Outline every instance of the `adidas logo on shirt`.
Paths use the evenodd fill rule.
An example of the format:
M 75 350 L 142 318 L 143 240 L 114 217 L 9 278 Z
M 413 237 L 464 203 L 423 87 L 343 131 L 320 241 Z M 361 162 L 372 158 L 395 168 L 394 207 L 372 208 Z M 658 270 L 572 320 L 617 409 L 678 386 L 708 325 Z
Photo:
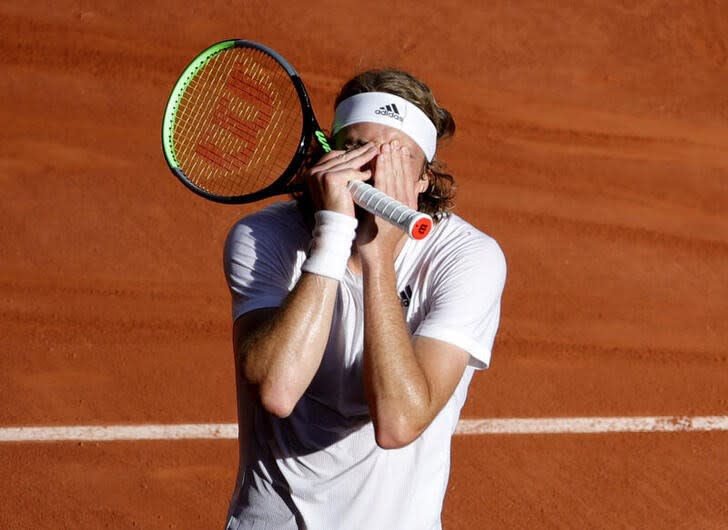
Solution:
M 405 289 L 399 293 L 400 302 L 403 307 L 409 307 L 411 302 L 412 294 L 412 289 L 408 284 Z
M 393 118 L 399 121 L 403 121 L 403 117 L 400 115 L 396 105 L 394 103 L 387 105 L 383 106 L 376 110 L 375 109 L 375 114 L 381 115 Z

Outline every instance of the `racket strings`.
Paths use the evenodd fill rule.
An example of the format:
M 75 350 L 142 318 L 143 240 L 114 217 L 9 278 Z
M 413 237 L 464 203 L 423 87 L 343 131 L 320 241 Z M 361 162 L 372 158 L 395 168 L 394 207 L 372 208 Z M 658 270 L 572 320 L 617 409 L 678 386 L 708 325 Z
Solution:
M 275 59 L 258 50 L 250 48 L 230 48 L 215 55 L 193 76 L 180 99 L 175 118 L 173 141 L 176 158 L 190 180 L 196 185 L 214 195 L 232 197 L 244 195 L 269 186 L 285 172 L 300 142 L 303 125 L 303 116 L 297 92 L 287 72 Z

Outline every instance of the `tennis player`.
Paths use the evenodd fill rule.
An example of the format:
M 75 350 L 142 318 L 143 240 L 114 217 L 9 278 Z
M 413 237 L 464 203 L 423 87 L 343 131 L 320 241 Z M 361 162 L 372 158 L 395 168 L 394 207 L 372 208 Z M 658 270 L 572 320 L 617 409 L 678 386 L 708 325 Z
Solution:
M 388 70 L 364 72 L 345 84 L 337 98 L 332 132 L 335 148 L 306 170 L 307 191 L 294 201 L 276 203 L 237 222 L 226 240 L 224 264 L 232 300 L 240 430 L 240 468 L 227 522 L 228 529 L 438 529 L 449 474 L 451 442 L 473 373 L 488 366 L 499 320 L 501 296 L 506 278 L 506 261 L 496 242 L 452 212 L 454 183 L 436 157 L 438 142 L 454 134 L 455 124 L 449 112 L 438 105 L 428 87 L 405 72 Z M 367 181 L 403 203 L 432 215 L 436 223 L 427 239 L 420 241 L 408 239 L 402 231 L 356 208 L 346 185 L 352 179 Z

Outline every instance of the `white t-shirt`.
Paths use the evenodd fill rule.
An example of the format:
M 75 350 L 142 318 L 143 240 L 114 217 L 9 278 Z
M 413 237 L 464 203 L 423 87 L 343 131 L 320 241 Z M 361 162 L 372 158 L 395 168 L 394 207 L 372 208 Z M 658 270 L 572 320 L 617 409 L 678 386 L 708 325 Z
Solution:
M 229 528 L 380 529 L 437 529 L 449 474 L 451 440 L 474 370 L 487 367 L 499 320 L 501 295 L 506 277 L 505 258 L 496 242 L 454 214 L 437 223 L 424 241 L 408 240 L 396 260 L 397 289 L 406 312 L 406 322 L 411 334 L 437 339 L 457 346 L 470 354 L 470 363 L 451 398 L 421 436 L 403 448 L 386 450 L 377 446 L 365 396 L 362 369 L 363 343 L 363 297 L 361 277 L 348 270 L 339 285 L 330 335 L 320 368 L 290 417 L 281 419 L 269 414 L 257 404 L 252 406 L 253 428 L 241 455 L 239 481 L 231 503 Z M 239 221 L 229 233 L 225 249 L 225 270 L 232 296 L 233 320 L 252 310 L 280 306 L 299 279 L 311 234 L 294 202 L 275 204 Z M 239 390 L 239 399 L 244 401 L 246 392 Z

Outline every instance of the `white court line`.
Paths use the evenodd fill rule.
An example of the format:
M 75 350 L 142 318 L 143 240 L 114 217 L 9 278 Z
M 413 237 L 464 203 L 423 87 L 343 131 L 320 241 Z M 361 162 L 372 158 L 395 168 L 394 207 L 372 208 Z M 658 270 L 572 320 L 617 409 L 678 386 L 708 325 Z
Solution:
M 520 434 L 572 434 L 640 432 L 644 433 L 669 432 L 728 431 L 728 416 L 661 416 L 657 417 L 611 417 L 464 419 L 459 422 L 455 433 L 459 435 Z M 206 424 L 126 425 L 92 426 L 16 427 L 0 428 L 0 442 L 118 441 L 200 439 L 236 439 L 238 434 L 237 424 L 230 423 Z
M 655 432 L 706 431 L 728 431 L 728 416 L 704 416 L 700 417 L 676 416 L 662 416 L 660 417 L 602 417 L 556 418 L 502 419 L 460 420 L 455 434 L 556 434 L 567 433 L 578 434 L 601 433 Z

